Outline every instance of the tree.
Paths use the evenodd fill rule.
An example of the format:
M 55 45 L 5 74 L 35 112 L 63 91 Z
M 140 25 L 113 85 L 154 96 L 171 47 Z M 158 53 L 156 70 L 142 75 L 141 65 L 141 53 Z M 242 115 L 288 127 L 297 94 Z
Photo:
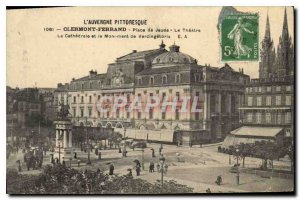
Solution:
M 182 193 L 192 193 L 193 189 L 184 185 L 178 184 L 173 180 L 164 182 L 164 186 L 162 188 L 159 181 L 153 184 L 141 179 L 135 179 L 131 176 L 124 175 L 122 176 L 109 176 L 99 171 L 81 170 L 71 169 L 63 165 L 58 164 L 54 166 L 46 165 L 40 175 L 21 175 L 15 170 L 7 170 L 7 193 L 12 194 L 159 194 Z

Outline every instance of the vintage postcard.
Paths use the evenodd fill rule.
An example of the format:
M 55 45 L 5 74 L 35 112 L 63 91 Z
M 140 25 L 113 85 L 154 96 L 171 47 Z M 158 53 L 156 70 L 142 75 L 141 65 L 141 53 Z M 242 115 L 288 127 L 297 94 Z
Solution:
M 295 194 L 295 154 L 294 150 L 295 114 L 294 7 L 238 7 L 54 7 L 16 9 L 9 6 L 6 11 L 7 25 L 6 148 L 6 194 L 190 194 L 249 193 L 270 194 L 274 193 Z

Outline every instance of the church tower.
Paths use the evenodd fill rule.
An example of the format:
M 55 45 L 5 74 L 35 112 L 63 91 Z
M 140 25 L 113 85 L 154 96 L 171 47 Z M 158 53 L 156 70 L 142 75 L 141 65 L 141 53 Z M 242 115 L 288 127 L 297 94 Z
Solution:
M 282 77 L 295 74 L 294 73 L 294 49 L 293 45 L 291 41 L 291 37 L 289 34 L 288 28 L 287 13 L 285 8 L 284 16 L 284 20 L 283 25 L 282 34 L 279 39 L 279 42 L 277 50 L 277 62 L 276 60 L 277 75 L 278 77 Z
M 275 65 L 274 67 L 275 61 L 275 50 L 273 45 L 273 41 L 271 38 L 270 29 L 269 18 L 267 15 L 267 18 L 265 34 L 264 38 L 262 42 L 261 56 L 261 60 L 259 64 L 259 78 L 269 78 L 273 76 Z

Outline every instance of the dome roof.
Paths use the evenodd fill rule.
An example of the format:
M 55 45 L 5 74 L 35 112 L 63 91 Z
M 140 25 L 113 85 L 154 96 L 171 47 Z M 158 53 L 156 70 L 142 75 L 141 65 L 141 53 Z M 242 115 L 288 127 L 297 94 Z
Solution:
M 197 64 L 197 60 L 190 56 L 186 54 L 179 52 L 179 48 L 181 47 L 174 44 L 169 47 L 171 51 L 161 54 L 155 58 L 154 59 L 152 62 L 152 65 L 156 65 L 173 64 L 171 65 L 178 64 Z

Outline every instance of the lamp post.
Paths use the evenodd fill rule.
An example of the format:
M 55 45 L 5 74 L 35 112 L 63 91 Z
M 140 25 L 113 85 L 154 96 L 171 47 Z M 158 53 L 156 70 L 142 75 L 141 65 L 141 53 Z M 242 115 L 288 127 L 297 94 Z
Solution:
M 159 161 L 161 165 L 161 170 L 160 168 L 161 174 L 161 185 L 163 188 L 163 184 L 164 172 L 164 165 L 165 159 L 163 155 L 161 155 L 161 158 L 160 156 Z
M 58 138 L 58 153 L 59 159 L 58 157 L 59 163 L 61 163 L 60 155 L 61 153 L 61 140 L 62 140 L 60 136 Z
M 239 160 L 239 150 L 237 147 L 236 152 L 237 167 L 236 180 L 236 184 L 239 185 L 240 172 L 239 171 L 239 162 L 238 164 Z
M 142 170 L 144 170 L 144 146 L 142 149 Z
M 123 139 L 125 140 L 126 131 L 126 127 L 124 127 Z
M 126 157 L 126 144 L 125 140 L 126 132 L 126 127 L 124 127 L 123 140 L 123 146 L 124 144 L 122 155 L 124 157 Z
M 86 163 L 88 165 L 92 164 L 91 163 L 90 158 L 90 148 L 88 136 L 88 131 L 86 126 L 86 146 L 88 149 L 87 148 L 88 152 L 88 159 Z

